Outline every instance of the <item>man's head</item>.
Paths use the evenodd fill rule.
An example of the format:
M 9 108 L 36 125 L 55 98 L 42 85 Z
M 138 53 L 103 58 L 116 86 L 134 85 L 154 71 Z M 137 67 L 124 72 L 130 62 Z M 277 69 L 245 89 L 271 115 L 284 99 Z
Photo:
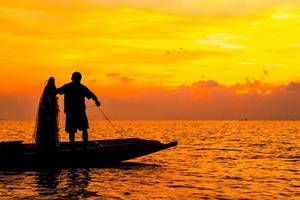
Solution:
M 81 83 L 80 82 L 82 78 L 82 75 L 78 72 L 74 72 L 72 75 L 72 78 L 71 78 L 73 82 L 77 83 Z

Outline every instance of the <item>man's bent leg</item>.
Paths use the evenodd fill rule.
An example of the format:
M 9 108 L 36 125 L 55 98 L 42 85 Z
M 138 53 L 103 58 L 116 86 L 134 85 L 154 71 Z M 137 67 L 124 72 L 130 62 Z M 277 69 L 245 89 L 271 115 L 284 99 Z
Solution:
M 88 131 L 87 130 L 83 130 L 82 133 L 82 138 L 85 144 L 89 143 L 88 142 Z
M 69 135 L 70 147 L 72 150 L 74 145 L 75 139 L 75 133 L 77 132 L 70 132 Z

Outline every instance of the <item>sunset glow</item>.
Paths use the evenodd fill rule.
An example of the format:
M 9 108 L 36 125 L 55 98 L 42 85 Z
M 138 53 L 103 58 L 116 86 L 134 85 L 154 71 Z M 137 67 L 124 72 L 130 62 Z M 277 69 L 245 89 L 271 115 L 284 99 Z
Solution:
M 186 115 L 182 109 L 183 116 L 194 119 L 203 118 L 241 118 L 249 115 L 254 118 L 298 118 L 300 114 L 293 109 L 291 103 L 299 103 L 300 59 L 300 2 L 293 0 L 256 0 L 252 1 L 230 0 L 192 0 L 182 1 L 166 0 L 162 1 L 118 0 L 72 0 L 51 1 L 16 0 L 0 2 L 0 72 L 2 76 L 0 103 L 0 116 L 5 118 L 32 117 L 35 112 L 34 107 L 45 82 L 49 76 L 54 76 L 59 86 L 69 81 L 72 71 L 81 71 L 84 77 L 83 82 L 103 98 L 113 116 L 120 119 L 135 118 L 181 118 L 168 111 L 177 107 L 176 103 L 184 105 L 189 101 L 184 100 L 190 96 L 185 93 L 188 89 L 192 101 L 211 101 L 215 99 L 231 98 L 232 106 L 235 110 L 223 115 L 212 110 Z M 266 114 L 251 115 L 240 101 L 257 102 L 253 109 L 261 110 L 259 98 L 266 98 L 271 111 Z M 176 102 L 161 113 L 153 116 L 147 111 L 143 112 L 143 108 L 147 107 L 147 101 L 163 105 L 177 95 Z M 278 107 L 277 101 L 282 98 L 286 98 L 286 112 L 274 112 Z M 13 109 L 17 107 L 27 110 L 20 117 Z M 20 102 L 29 96 L 35 96 L 28 98 L 33 101 L 21 107 Z M 114 103 L 119 100 L 133 103 L 131 105 Z M 189 103 L 188 110 L 198 109 Z M 135 112 L 128 116 L 129 106 Z M 211 103 L 211 107 L 216 107 L 217 102 Z M 240 100 L 248 96 L 249 100 Z M 207 117 L 210 112 L 215 114 Z M 288 93 L 291 89 L 296 92 Z

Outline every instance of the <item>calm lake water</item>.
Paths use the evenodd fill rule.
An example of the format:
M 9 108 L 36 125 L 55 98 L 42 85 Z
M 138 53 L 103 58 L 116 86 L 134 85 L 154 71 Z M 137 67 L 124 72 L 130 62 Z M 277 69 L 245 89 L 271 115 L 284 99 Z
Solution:
M 268 199 L 300 199 L 300 121 L 120 121 L 114 122 L 117 127 L 124 129 L 123 133 L 117 133 L 104 121 L 91 121 L 90 139 L 102 139 L 136 137 L 148 139 L 155 139 L 165 142 L 177 140 L 180 145 L 171 149 L 137 159 L 116 168 L 65 169 L 33 171 L 0 171 L 0 199 L 135 199 Z M 0 141 L 24 140 L 31 143 L 34 126 L 34 121 L 0 121 Z M 67 141 L 67 134 L 61 129 L 61 140 Z M 81 140 L 81 135 L 77 134 L 77 139 Z

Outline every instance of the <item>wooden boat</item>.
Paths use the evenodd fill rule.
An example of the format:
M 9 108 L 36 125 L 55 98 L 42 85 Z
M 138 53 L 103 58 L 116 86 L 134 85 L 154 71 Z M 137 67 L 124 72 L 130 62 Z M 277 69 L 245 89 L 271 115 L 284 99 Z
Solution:
M 59 147 L 55 152 L 47 153 L 39 153 L 35 151 L 35 147 L 31 144 L 23 144 L 22 141 L 4 142 L 0 142 L 0 168 L 33 168 L 56 167 L 97 167 L 117 164 L 123 161 L 129 160 L 176 146 L 177 142 L 172 142 L 165 144 L 155 140 L 146 140 L 135 138 L 130 138 L 128 139 L 117 139 L 105 140 L 89 141 L 87 146 L 82 143 L 84 142 L 75 142 L 71 151 L 69 142 L 64 142 L 60 143 Z

